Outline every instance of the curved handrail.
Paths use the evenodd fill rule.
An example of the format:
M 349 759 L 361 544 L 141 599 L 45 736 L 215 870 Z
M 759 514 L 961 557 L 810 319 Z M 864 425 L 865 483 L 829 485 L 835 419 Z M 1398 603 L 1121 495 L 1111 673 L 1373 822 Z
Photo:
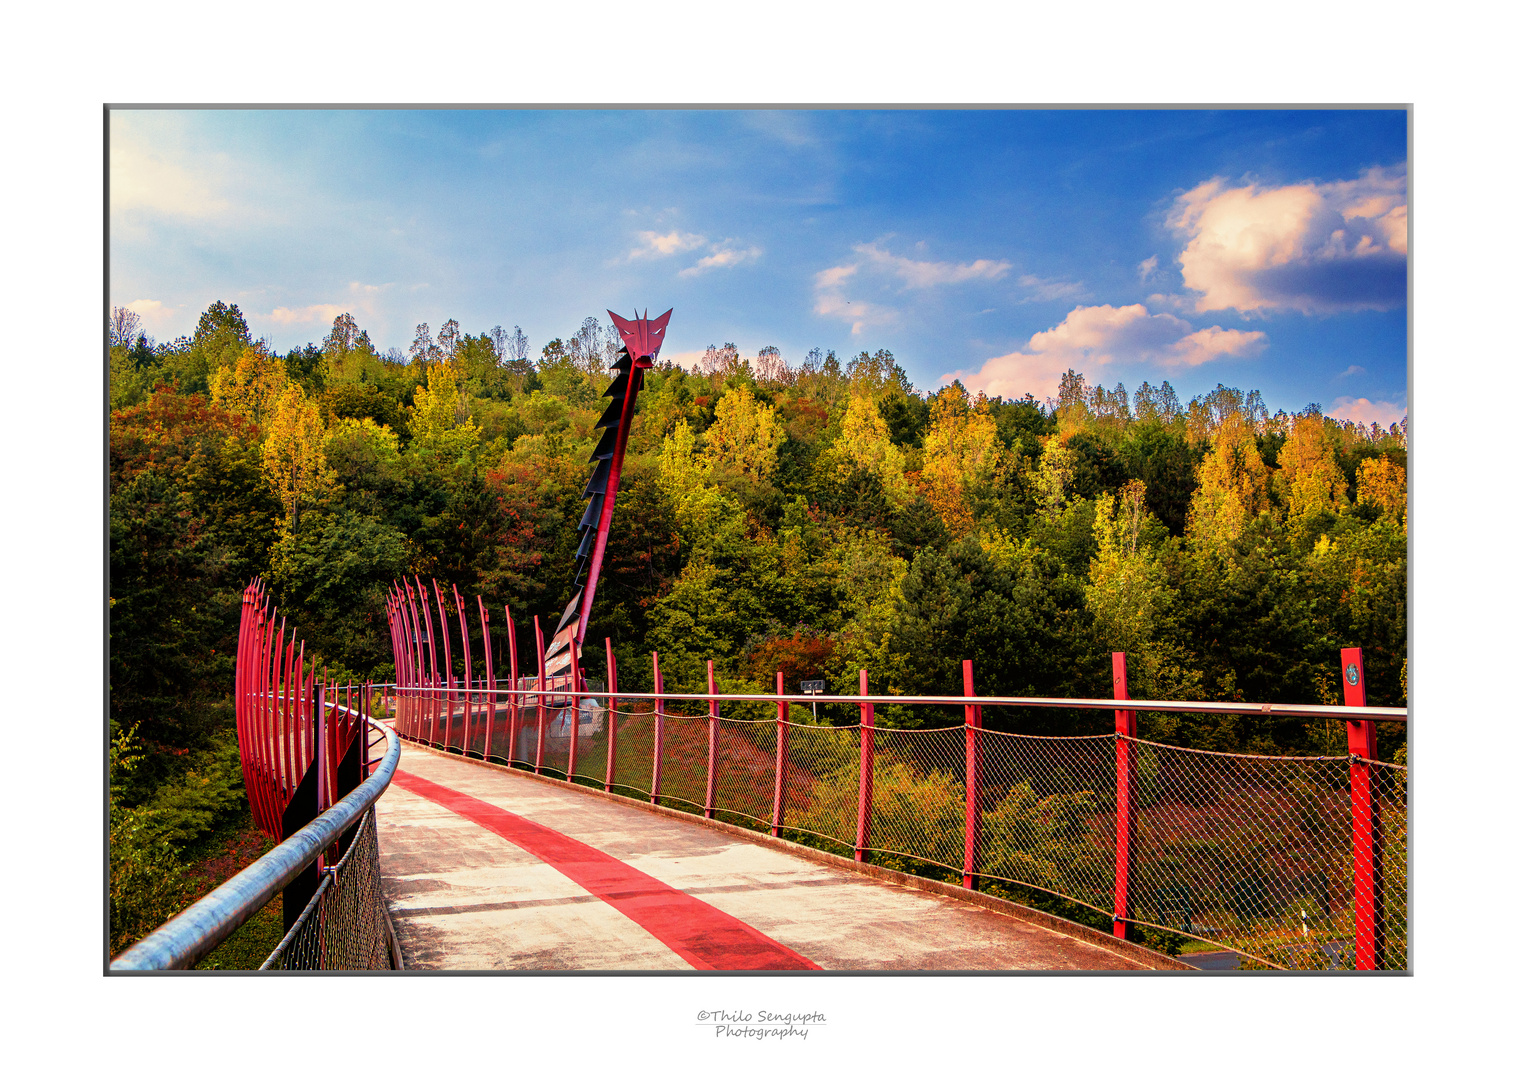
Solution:
M 370 718 L 369 725 L 384 733 L 388 747 L 375 772 L 354 790 L 285 841 L 111 961 L 110 971 L 144 971 L 189 968 L 203 958 L 300 874 L 323 851 L 327 849 L 375 803 L 388 786 L 396 770 L 401 752 L 401 742 L 393 729 Z

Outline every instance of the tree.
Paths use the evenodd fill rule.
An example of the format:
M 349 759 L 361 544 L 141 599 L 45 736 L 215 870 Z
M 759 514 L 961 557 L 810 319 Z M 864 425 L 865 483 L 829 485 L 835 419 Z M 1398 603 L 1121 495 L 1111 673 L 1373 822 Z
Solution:
M 877 475 L 893 507 L 900 507 L 910 503 L 913 494 L 904 477 L 904 454 L 893 444 L 875 401 L 867 396 L 855 396 L 851 400 L 831 449 L 831 457 L 836 463 L 835 469 L 840 480 L 845 480 L 856 469 Z
M 440 358 L 439 350 L 433 341 L 428 323 L 423 322 L 415 327 L 415 335 L 409 352 L 411 363 L 418 365 L 429 365 L 437 362 Z
M 779 446 L 786 436 L 773 407 L 758 401 L 746 386 L 740 386 L 723 395 L 717 405 L 715 422 L 707 432 L 707 455 L 715 463 L 752 480 L 765 481 L 773 473 L 777 460 Z
M 1406 481 L 1406 471 L 1387 457 L 1368 458 L 1360 464 L 1356 476 L 1357 495 L 1359 503 L 1378 506 L 1384 514 L 1404 520 L 1407 506 Z
M 440 358 L 444 361 L 450 361 L 454 358 L 459 342 L 459 323 L 453 319 L 448 319 L 438 331 L 437 350 Z
M 939 514 L 954 538 L 962 537 L 973 528 L 974 520 L 967 499 L 968 491 L 993 483 L 1002 463 L 1002 448 L 995 423 L 983 394 L 976 400 L 970 400 L 961 384 L 955 382 L 938 393 L 931 403 L 930 426 L 924 441 L 921 476 L 926 498 Z
M 1187 534 L 1194 545 L 1211 551 L 1223 552 L 1242 534 L 1245 524 L 1268 507 L 1266 488 L 1267 471 L 1256 445 L 1252 426 L 1242 411 L 1232 411 L 1225 415 L 1213 431 L 1212 444 L 1199 469 L 1199 489 L 1192 498 Z
M 211 398 L 213 402 L 250 420 L 261 428 L 267 423 L 288 382 L 286 365 L 259 346 L 249 346 L 244 349 L 235 365 L 217 369 L 210 377 Z
M 428 368 L 426 386 L 416 388 L 410 425 L 414 447 L 452 461 L 474 454 L 479 442 L 479 428 L 469 416 L 469 397 L 461 382 L 461 374 L 456 363 L 444 361 Z
M 286 528 L 290 533 L 298 532 L 301 507 L 309 503 L 329 484 L 329 475 L 324 453 L 324 426 L 318 409 L 297 384 L 287 384 L 274 407 L 265 438 L 263 461 L 265 475 L 284 507 Z
M 111 347 L 120 346 L 129 347 L 140 332 L 141 322 L 140 316 L 129 308 L 113 307 L 109 323 L 109 343 Z
M 1335 457 L 1326 422 L 1320 412 L 1308 411 L 1297 417 L 1279 455 L 1280 470 L 1276 478 L 1285 491 L 1289 521 L 1300 521 L 1326 512 L 1335 513 L 1346 505 L 1346 483 Z
M 760 349 L 754 364 L 755 377 L 761 383 L 786 386 L 794 384 L 796 374 L 787 365 L 777 347 L 770 345 Z

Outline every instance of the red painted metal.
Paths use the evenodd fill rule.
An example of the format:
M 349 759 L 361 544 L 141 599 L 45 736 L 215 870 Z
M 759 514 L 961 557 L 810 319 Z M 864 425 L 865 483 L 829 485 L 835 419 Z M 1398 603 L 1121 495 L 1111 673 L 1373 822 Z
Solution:
M 543 634 L 538 616 L 534 616 L 534 628 L 536 636 L 538 663 L 538 675 L 536 687 L 537 716 L 536 737 L 536 754 L 534 764 L 534 772 L 540 774 L 544 751 L 547 708 L 546 697 L 546 663 Z
M 707 773 L 704 813 L 705 818 L 714 818 L 715 810 L 714 803 L 718 764 L 719 738 L 719 706 L 717 696 L 717 687 L 714 674 L 714 661 L 708 659 L 707 664 L 709 702 L 708 709 L 708 740 Z
M 570 674 L 568 706 L 569 718 L 569 742 L 566 778 L 572 781 L 576 771 L 578 752 L 578 740 L 582 699 L 579 694 L 582 688 L 579 665 L 579 648 L 570 648 Z
M 865 863 L 870 841 L 874 761 L 874 705 L 866 702 L 860 704 L 861 716 L 858 801 L 856 835 L 854 850 L 856 862 Z M 868 696 L 868 675 L 866 669 L 859 669 L 859 695 Z
M 508 713 L 508 746 L 507 763 L 514 763 L 517 756 L 518 733 L 520 728 L 521 704 L 517 647 L 513 616 L 508 605 L 506 611 L 508 637 L 510 672 L 510 689 Z
M 636 398 L 641 387 L 643 371 L 651 367 L 658 354 L 673 308 L 651 321 L 645 316 L 628 320 L 608 311 L 631 361 L 626 392 L 623 398 L 620 420 L 616 433 L 609 474 L 597 525 L 597 533 L 581 599 L 576 641 L 582 645 L 586 638 L 592 606 L 605 553 Z
M 430 678 L 428 682 L 427 706 L 428 720 L 428 744 L 437 746 L 436 731 L 438 716 L 436 689 L 438 682 L 438 675 L 436 651 L 436 636 L 434 632 L 429 607 L 426 602 L 425 591 L 418 576 L 417 581 L 417 591 L 420 595 L 420 611 L 425 620 L 428 654 L 430 662 Z
M 784 673 L 776 671 L 777 719 L 775 766 L 775 780 L 770 835 L 780 836 L 783 824 L 785 780 L 788 752 L 788 730 L 789 702 L 784 700 Z
M 981 710 L 980 705 L 965 703 L 965 785 L 966 795 L 964 845 L 963 887 L 972 889 L 977 887 L 978 854 L 980 826 L 979 755 L 981 723 Z M 965 698 L 975 697 L 972 659 L 962 661 L 962 674 Z
M 451 654 L 451 635 L 448 628 L 448 619 L 441 590 L 434 577 L 432 583 L 434 596 L 439 616 L 439 632 L 443 640 L 445 665 L 443 674 L 444 704 L 446 719 L 442 744 L 444 748 L 455 745 L 454 730 L 454 693 L 455 679 Z
M 1378 799 L 1375 795 L 1371 761 L 1378 759 L 1375 724 L 1370 721 L 1345 721 L 1350 761 L 1350 796 L 1353 824 L 1352 846 L 1354 871 L 1355 913 L 1355 967 L 1361 970 L 1375 970 L 1383 966 L 1385 945 L 1383 891 L 1382 836 Z M 1358 647 L 1341 649 L 1340 657 L 1345 705 L 1364 707 L 1367 702 L 1362 650 Z
M 480 614 L 487 686 L 488 715 L 486 726 L 483 760 L 489 760 L 494 751 L 493 731 L 498 699 L 497 694 L 496 676 L 494 671 L 488 611 L 484 604 L 481 596 L 476 596 Z
M 606 769 L 603 781 L 604 790 L 611 790 L 614 773 L 614 759 L 616 743 L 615 701 L 617 689 L 615 674 L 615 659 L 609 636 L 608 637 L 603 639 L 606 652 L 606 698 L 604 727 L 606 734 L 607 753 L 606 758 Z
M 460 626 L 463 652 L 464 672 L 462 682 L 463 714 L 463 737 L 461 751 L 466 757 L 472 748 L 471 734 L 473 713 L 472 704 L 473 672 L 466 611 L 459 591 L 455 583 L 452 587 Z
M 654 743 L 650 797 L 652 805 L 658 805 L 660 801 L 664 734 L 664 705 L 662 697 L 664 690 L 664 684 L 659 662 L 658 654 L 655 650 L 652 654 L 652 661 L 654 688 Z
M 1115 786 L 1113 936 L 1123 939 L 1129 938 L 1129 882 L 1131 851 L 1130 744 L 1127 740 L 1136 736 L 1136 711 L 1115 709 Z M 1124 652 L 1112 652 L 1113 700 L 1125 700 L 1129 698 Z

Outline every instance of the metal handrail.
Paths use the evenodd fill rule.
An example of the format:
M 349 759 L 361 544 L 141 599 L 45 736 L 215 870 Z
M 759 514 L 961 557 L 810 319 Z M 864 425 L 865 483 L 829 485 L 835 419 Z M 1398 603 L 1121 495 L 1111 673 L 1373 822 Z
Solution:
M 632 692 L 617 690 L 616 700 L 771 702 L 834 704 L 942 705 L 960 707 L 967 705 L 1195 713 L 1227 715 L 1254 715 L 1290 718 L 1325 718 L 1342 720 L 1407 721 L 1407 707 L 1387 707 L 1152 700 L 974 696 L 838 695 L 720 693 Z M 607 696 L 603 692 L 575 691 L 568 688 L 546 687 L 539 691 L 535 686 L 529 688 L 470 691 L 481 695 L 516 696 L 534 701 L 538 695 L 551 699 Z M 445 685 L 417 684 L 393 684 L 398 693 L 406 691 L 443 692 Z
M 387 788 L 397 768 L 402 743 L 393 729 L 370 718 L 369 725 L 386 735 L 387 749 L 375 772 L 354 790 L 284 842 L 111 961 L 110 971 L 144 971 L 188 968 L 207 955 L 291 882 L 374 804 Z

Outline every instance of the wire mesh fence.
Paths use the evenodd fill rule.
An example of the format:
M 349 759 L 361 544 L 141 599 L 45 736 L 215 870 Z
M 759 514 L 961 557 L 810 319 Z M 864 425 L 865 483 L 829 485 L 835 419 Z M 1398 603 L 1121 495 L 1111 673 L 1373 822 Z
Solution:
M 388 969 L 393 966 L 390 942 L 380 883 L 379 856 L 374 810 L 370 809 L 360 819 L 348 848 L 337 863 L 325 871 L 315 893 L 295 923 L 262 966 L 261 970 L 365 970 Z
M 894 723 L 927 722 L 936 726 L 911 727 L 816 724 L 809 709 L 792 707 L 795 720 L 711 718 L 706 699 L 663 699 L 660 713 L 652 701 L 620 699 L 613 713 L 595 688 L 576 711 L 549 695 L 540 714 L 534 694 L 474 708 L 474 725 L 493 715 L 492 734 L 467 740 L 496 760 L 532 769 L 562 775 L 583 783 L 650 800 L 771 833 L 825 850 L 984 888 L 1004 887 L 1073 904 L 1088 922 L 1129 927 L 1130 936 L 1173 950 L 1185 937 L 1239 952 L 1246 966 L 1287 968 L 1407 967 L 1407 775 L 1405 767 L 1353 757 L 1274 757 L 1186 749 L 1119 734 L 1021 735 L 952 721 L 953 708 L 879 703 L 879 714 Z M 1381 895 L 1366 923 L 1363 880 L 1368 859 Z M 1374 949 L 1374 964 L 1359 963 L 1362 949 Z M 762 715 L 763 704 L 749 702 L 749 715 Z M 1093 727 L 1088 709 L 1076 730 Z M 833 719 L 850 716 L 834 703 Z

